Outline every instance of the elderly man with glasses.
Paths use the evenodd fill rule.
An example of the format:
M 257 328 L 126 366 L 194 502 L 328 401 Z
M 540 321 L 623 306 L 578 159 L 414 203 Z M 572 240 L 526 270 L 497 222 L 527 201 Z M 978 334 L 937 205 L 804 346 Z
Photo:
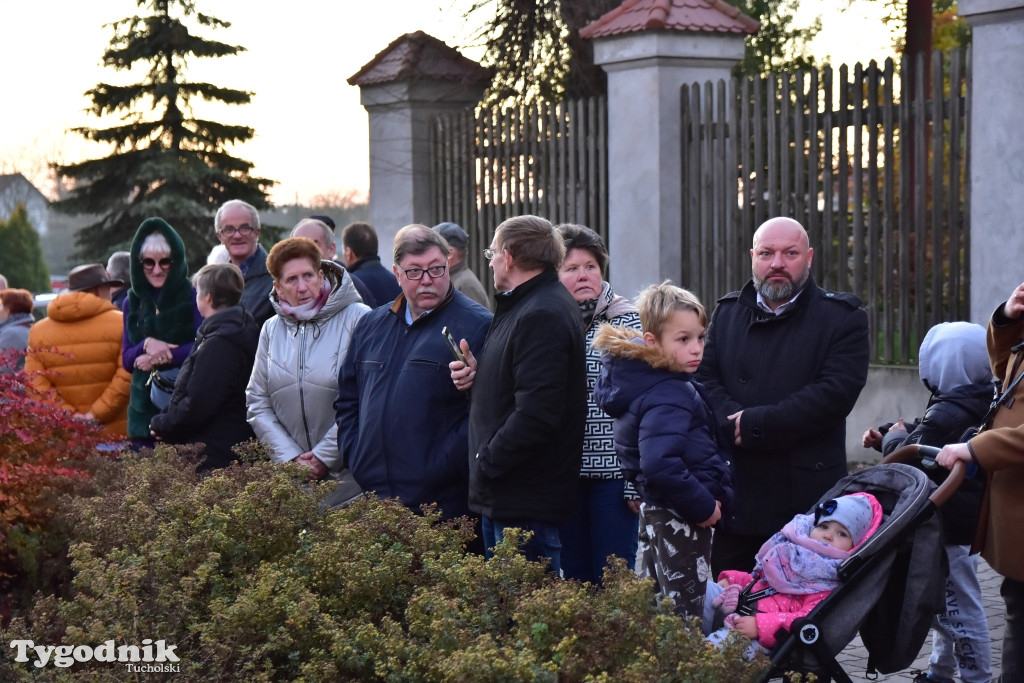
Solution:
M 241 200 L 229 200 L 220 207 L 215 215 L 214 224 L 217 237 L 227 250 L 231 263 L 239 267 L 244 276 L 245 286 L 240 304 L 243 308 L 249 311 L 260 326 L 274 314 L 269 296 L 273 285 L 273 279 L 266 267 L 267 252 L 258 242 L 260 231 L 260 220 L 256 208 Z
M 335 403 L 340 456 L 364 491 L 375 491 L 379 497 L 394 497 L 415 511 L 423 504 L 437 503 L 445 519 L 468 514 L 468 432 L 469 396 L 451 384 L 448 365 L 455 358 L 445 336 L 445 330 L 456 340 L 466 339 L 473 348 L 481 348 L 492 317 L 489 311 L 453 288 L 447 266 L 450 248 L 442 236 L 425 226 L 413 224 L 402 228 L 395 237 L 393 270 L 402 291 L 392 303 L 374 309 L 358 321 L 339 378 L 339 394 Z

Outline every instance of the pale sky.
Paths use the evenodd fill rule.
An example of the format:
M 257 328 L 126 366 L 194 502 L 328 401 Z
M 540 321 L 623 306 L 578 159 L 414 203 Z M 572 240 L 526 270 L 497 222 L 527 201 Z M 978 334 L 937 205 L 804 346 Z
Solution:
M 248 49 L 235 57 L 193 60 L 185 78 L 255 92 L 252 104 L 240 106 L 194 104 L 200 115 L 225 123 L 249 125 L 257 131 L 254 139 L 232 149 L 232 153 L 255 163 L 255 174 L 278 180 L 271 196 L 275 203 L 307 202 L 318 193 L 368 192 L 367 116 L 359 101 L 359 90 L 345 81 L 397 37 L 419 29 L 457 48 L 468 45 L 475 30 L 462 19 L 473 0 L 289 0 L 279 3 L 197 0 L 198 10 L 233 24 L 229 29 L 200 31 L 203 36 Z M 100 59 L 114 32 L 103 25 L 136 13 L 136 0 L 0 0 L 0 58 L 3 93 L 0 103 L 0 174 L 19 171 L 49 193 L 45 170 L 48 160 L 65 163 L 105 155 L 105 150 L 68 131 L 73 126 L 102 127 L 114 122 L 102 122 L 84 111 L 90 102 L 83 94 L 98 83 L 135 83 L 138 76 L 101 67 Z M 804 0 L 805 9 L 828 12 L 814 51 L 820 59 L 831 55 L 834 64 L 889 56 L 889 39 L 877 16 L 885 3 L 857 1 L 851 11 L 841 15 L 814 0 Z M 469 58 L 479 59 L 483 51 L 477 46 L 463 50 Z

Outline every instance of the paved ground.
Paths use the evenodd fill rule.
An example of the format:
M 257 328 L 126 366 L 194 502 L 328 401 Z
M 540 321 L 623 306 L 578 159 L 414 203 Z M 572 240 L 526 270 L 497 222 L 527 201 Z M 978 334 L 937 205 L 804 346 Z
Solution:
M 999 594 L 1001 579 L 983 560 L 979 559 L 979 577 L 983 593 L 983 600 L 988 618 L 992 642 L 993 676 L 998 676 L 1001 653 L 1004 610 L 1003 602 Z M 928 660 L 931 650 L 930 637 L 926 642 L 913 666 L 903 672 L 887 675 L 880 675 L 873 679 L 865 677 L 867 654 L 858 636 L 843 652 L 838 659 L 849 676 L 855 681 L 911 681 L 918 671 L 926 671 L 928 667 Z

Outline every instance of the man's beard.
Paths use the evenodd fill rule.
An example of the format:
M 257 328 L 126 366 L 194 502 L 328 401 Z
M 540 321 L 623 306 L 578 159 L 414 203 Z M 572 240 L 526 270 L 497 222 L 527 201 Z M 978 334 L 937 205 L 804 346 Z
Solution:
M 769 279 L 774 275 L 784 275 L 788 278 L 780 283 L 769 282 L 755 274 L 753 274 L 753 282 L 755 290 L 759 293 L 766 302 L 785 302 L 790 300 L 797 294 L 807 281 L 809 276 L 809 269 L 805 269 L 797 281 L 790 280 L 787 273 L 769 273 Z

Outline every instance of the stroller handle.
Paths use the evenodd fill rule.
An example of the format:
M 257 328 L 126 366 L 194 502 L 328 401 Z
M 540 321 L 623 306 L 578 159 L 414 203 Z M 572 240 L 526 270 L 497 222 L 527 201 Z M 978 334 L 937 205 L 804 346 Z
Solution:
M 882 460 L 882 464 L 893 463 L 910 463 L 916 459 L 920 459 L 922 467 L 929 470 L 942 467 L 936 463 L 935 458 L 941 449 L 937 447 L 912 444 L 896 449 Z M 956 491 L 966 477 L 966 464 L 961 460 L 957 460 L 951 470 L 949 475 L 928 498 L 937 507 L 943 506 Z

